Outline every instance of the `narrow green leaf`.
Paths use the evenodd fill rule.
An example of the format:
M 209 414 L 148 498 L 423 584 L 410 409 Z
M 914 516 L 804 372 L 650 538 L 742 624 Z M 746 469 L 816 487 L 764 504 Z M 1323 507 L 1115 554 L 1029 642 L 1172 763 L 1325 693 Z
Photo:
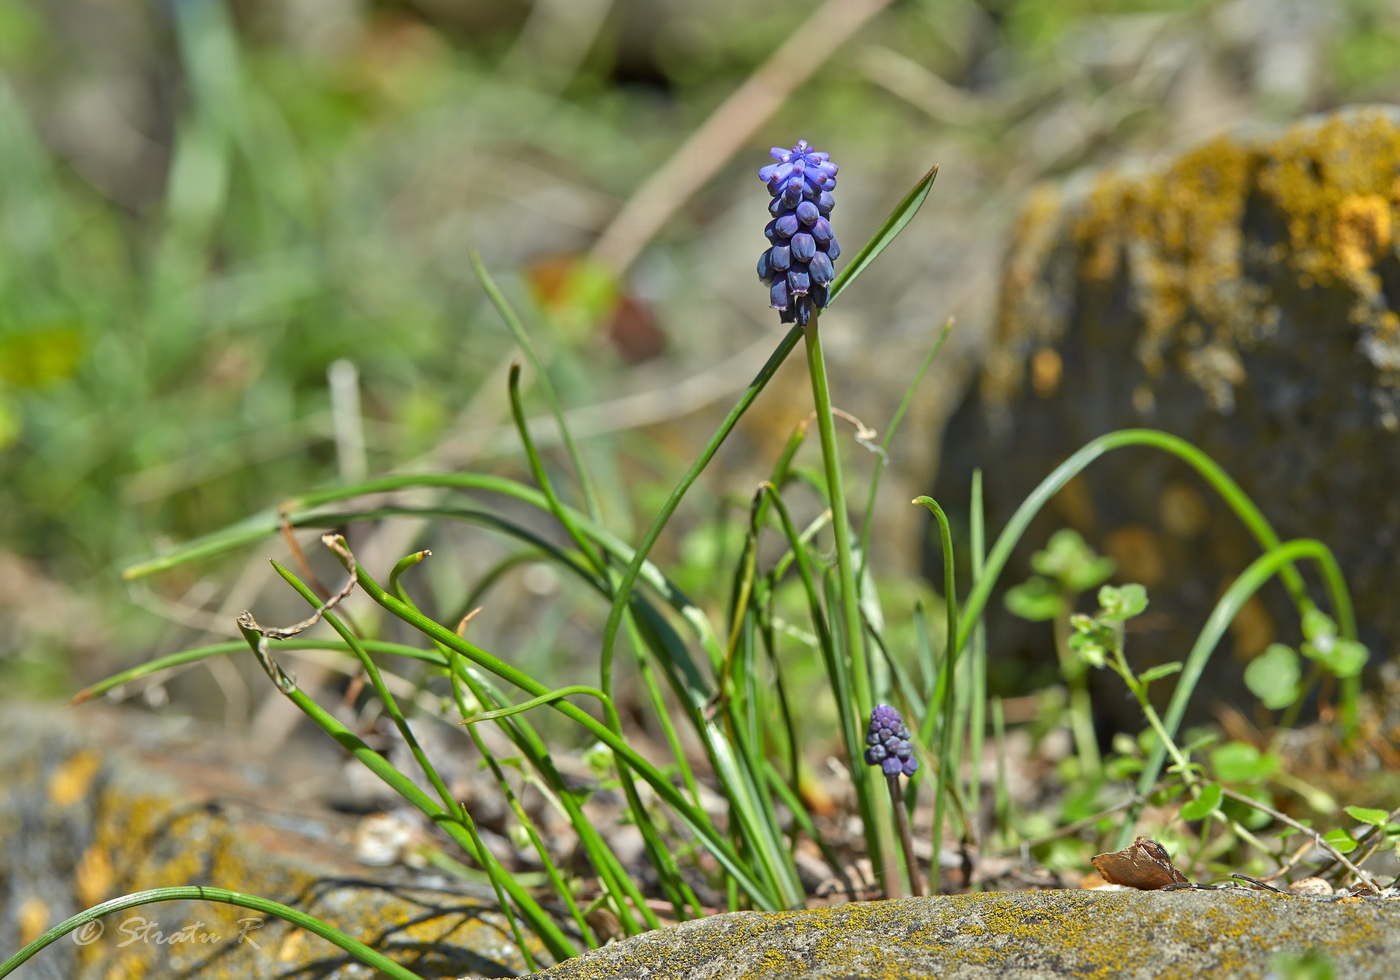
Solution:
M 584 499 L 585 509 L 592 519 L 599 520 L 598 504 L 579 451 L 567 424 L 561 404 L 542 359 L 533 344 L 520 319 L 490 275 L 475 248 L 469 250 L 469 260 L 486 294 L 522 351 L 529 360 L 535 372 L 535 381 L 544 395 L 577 476 Z M 524 424 L 517 420 L 519 427 Z
M 171 901 L 208 901 L 232 905 L 275 916 L 331 942 L 363 963 L 397 980 L 423 980 L 419 975 L 321 920 L 289 906 L 256 896 L 216 887 L 192 885 L 158 888 L 129 894 L 92 907 L 59 923 L 0 964 L 0 977 L 7 976 L 40 951 L 64 936 L 108 914 L 143 905 Z
M 1182 662 L 1174 661 L 1149 668 L 1140 675 L 1139 680 L 1144 684 L 1182 671 Z
M 575 685 L 551 691 L 521 703 L 498 709 L 474 714 L 463 719 L 461 724 L 470 725 L 506 717 L 576 694 L 587 694 L 609 705 L 612 700 L 596 688 L 582 685 Z
M 898 235 L 916 214 L 928 196 L 938 172 L 938 168 L 935 164 L 909 192 L 894 209 L 875 234 L 835 280 L 830 288 L 828 304 L 834 302 L 847 285 L 853 282 Z
M 895 435 L 920 383 L 948 337 L 955 320 L 950 316 L 945 323 L 939 335 L 906 388 L 904 395 L 888 426 L 880 446 L 881 463 L 875 466 L 871 476 L 862 526 L 860 548 L 862 581 L 869 561 L 871 535 L 881 477 L 889 458 L 889 451 Z

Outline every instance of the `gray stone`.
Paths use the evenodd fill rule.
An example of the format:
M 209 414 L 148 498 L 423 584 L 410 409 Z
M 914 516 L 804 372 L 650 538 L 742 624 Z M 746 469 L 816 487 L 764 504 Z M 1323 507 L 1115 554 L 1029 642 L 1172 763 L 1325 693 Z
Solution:
M 1390 978 L 1400 962 L 1400 900 L 1360 899 L 1332 902 L 1232 890 L 1222 891 L 1130 892 L 1061 891 L 982 894 L 853 904 L 817 910 L 779 913 L 739 912 L 719 915 L 640 935 L 569 960 L 538 975 L 549 980 L 772 980 L 787 978 L 834 980 L 935 977 L 950 980 L 1072 977 L 1161 978 L 1261 978 L 1269 976 L 1279 954 L 1313 952 L 1333 964 L 1335 978 Z
M 427 978 L 516 976 L 528 970 L 488 889 L 400 867 L 370 869 L 349 857 L 346 839 L 354 821 L 319 807 L 308 788 L 321 774 L 337 772 L 338 761 L 330 752 L 318 758 L 288 747 L 274 760 L 252 759 L 252 748 L 185 722 L 90 705 L 69 710 L 8 704 L 0 707 L 0 961 L 46 929 L 97 903 L 140 890 L 173 885 L 213 885 L 272 899 L 315 915 Z M 25 980 L 137 977 L 215 978 L 363 977 L 373 972 L 326 941 L 261 913 L 212 902 L 164 902 L 110 914 L 93 942 L 77 943 L 70 934 L 39 953 L 16 973 Z M 538 967 L 554 962 L 532 941 Z
M 1120 428 L 1155 427 L 1185 438 L 1224 466 L 1285 539 L 1314 536 L 1332 548 L 1355 596 L 1362 637 L 1376 662 L 1400 652 L 1400 604 L 1394 601 L 1400 558 L 1400 262 L 1400 111 L 1370 107 L 1307 121 L 1282 132 L 1223 135 L 1156 167 L 1105 172 L 1032 198 L 1023 213 L 1007 260 L 996 337 L 980 381 L 948 424 L 935 495 L 950 513 L 965 513 L 972 468 L 983 467 L 989 533 L 997 533 L 1020 502 L 1059 463 L 1096 436 Z M 1251 536 L 1192 469 L 1159 451 L 1125 447 L 1103 456 L 1060 493 L 1023 539 L 1006 582 L 1026 577 L 1030 555 L 1059 527 L 1072 527 L 1119 563 L 1119 581 L 1139 581 L 1150 589 L 1150 614 L 1133 623 L 1128 652 L 1138 667 L 1184 658 L 1220 593 L 1261 551 Z M 1214 702 L 1253 704 L 1242 683 L 1242 665 L 1274 641 L 1299 642 L 1298 616 L 1280 585 L 1271 582 L 1239 617 L 1210 665 L 1193 717 L 1206 718 Z M 1017 623 L 994 606 L 989 622 L 994 658 L 1032 687 L 1053 677 L 1055 660 L 1047 625 Z M 1117 678 L 1102 674 L 1100 706 L 1134 731 L 1143 724 Z M 1314 566 L 1308 568 L 1315 598 L 1328 609 Z M 1164 700 L 1174 681 L 1162 681 L 1153 690 Z

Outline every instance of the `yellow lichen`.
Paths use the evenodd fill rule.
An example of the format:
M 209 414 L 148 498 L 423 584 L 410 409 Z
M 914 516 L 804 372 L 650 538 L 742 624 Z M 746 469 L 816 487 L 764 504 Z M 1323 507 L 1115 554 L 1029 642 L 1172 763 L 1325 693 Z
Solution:
M 1081 198 L 1054 211 L 1055 196 L 1035 196 L 1016 227 L 997 328 L 1000 342 L 984 373 L 984 392 L 993 406 L 1017 395 L 1023 382 L 1025 353 L 1059 339 L 1074 288 L 1090 291 L 1122 282 L 1142 326 L 1130 343 L 1150 382 L 1172 366 L 1197 383 L 1217 412 L 1232 411 L 1235 390 L 1247 381 L 1239 354 L 1276 330 L 1280 319 L 1269 286 L 1245 267 L 1284 271 L 1302 290 L 1342 286 L 1354 295 L 1349 318 L 1362 332 L 1362 351 L 1381 372 L 1380 384 L 1400 386 L 1400 321 L 1381 299 L 1377 263 L 1396 254 L 1400 194 L 1400 125 L 1390 112 L 1377 110 L 1342 113 L 1297 125 L 1271 137 L 1221 136 L 1181 155 L 1159 169 L 1143 173 L 1107 172 L 1096 178 Z M 1268 243 L 1246 228 L 1247 211 L 1283 221 L 1284 241 Z M 1074 282 L 1065 284 L 1056 251 L 1066 241 L 1075 248 Z M 1151 407 L 1150 388 L 1138 401 Z
M 75 867 L 74 876 L 74 892 L 83 906 L 96 905 L 110 897 L 116 877 L 108 850 L 99 846 L 91 846 L 83 853 Z
M 47 790 L 48 799 L 54 807 L 61 808 L 73 806 L 88 794 L 93 780 L 100 766 L 100 758 L 96 752 L 88 750 L 78 752 L 56 768 L 49 780 Z
M 1371 269 L 1377 257 L 1389 248 L 1392 240 L 1391 227 L 1391 204 L 1379 194 L 1350 195 L 1340 202 L 1333 228 L 1338 259 L 1342 268 L 1352 277 L 1362 276 Z

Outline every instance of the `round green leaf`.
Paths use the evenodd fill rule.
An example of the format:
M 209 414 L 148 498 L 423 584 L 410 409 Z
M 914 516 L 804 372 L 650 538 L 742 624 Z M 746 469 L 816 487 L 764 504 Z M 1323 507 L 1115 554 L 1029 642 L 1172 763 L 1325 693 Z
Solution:
M 1050 581 L 1042 577 L 1034 576 L 1022 584 L 1011 587 L 1004 596 L 1004 603 L 1008 611 L 1018 617 L 1032 621 L 1049 621 L 1059 615 L 1063 602 L 1060 592 Z
M 1337 851 L 1344 854 L 1349 853 L 1357 847 L 1357 843 L 1346 830 L 1338 828 L 1324 834 L 1323 839 Z
M 1383 827 L 1387 822 L 1389 814 L 1384 810 L 1352 806 L 1345 807 L 1345 812 L 1355 820 L 1362 823 Z
M 1250 744 L 1236 741 L 1227 743 L 1210 753 L 1211 767 L 1217 778 L 1228 783 L 1244 783 L 1260 781 L 1270 776 L 1277 770 L 1279 761 L 1276 755 L 1260 753 L 1258 749 Z
M 1301 673 L 1298 655 L 1290 648 L 1282 644 L 1270 644 L 1264 652 L 1249 662 L 1244 673 L 1244 679 L 1251 692 L 1270 710 L 1284 708 L 1298 698 Z
M 1129 583 L 1119 587 L 1105 586 L 1099 590 L 1098 599 L 1103 610 L 1102 618 L 1117 621 L 1121 621 L 1138 615 L 1145 610 L 1148 604 L 1146 589 L 1141 584 Z

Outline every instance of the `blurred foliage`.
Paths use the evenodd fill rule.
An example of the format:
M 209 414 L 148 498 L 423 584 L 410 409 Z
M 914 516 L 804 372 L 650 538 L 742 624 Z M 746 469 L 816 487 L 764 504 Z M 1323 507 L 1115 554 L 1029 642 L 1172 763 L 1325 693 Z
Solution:
M 474 244 L 496 271 L 534 270 L 511 285 L 518 297 L 541 293 L 547 261 L 585 250 L 629 195 L 789 35 L 813 3 L 537 2 L 177 0 L 148 4 L 96 4 L 79 0 L 0 0 L 0 559 L 0 613 L 18 623 L 0 639 L 0 670 L 54 679 L 60 653 L 149 645 L 151 626 L 112 636 L 123 600 L 112 569 L 119 559 L 223 525 L 352 465 L 336 453 L 327 369 L 340 358 L 357 365 L 368 471 L 378 472 L 421 458 L 450 436 L 503 418 L 473 407 L 512 347 L 488 312 L 464 261 Z M 1385 0 L 1301 3 L 1290 0 L 907 0 L 892 5 L 810 81 L 754 141 L 755 159 L 733 162 L 674 219 L 628 283 L 680 364 L 712 363 L 763 320 L 716 326 L 714 294 L 729 287 L 756 319 L 765 314 L 748 259 L 736 264 L 725 239 L 730 205 L 751 220 L 762 147 L 806 134 L 838 147 L 857 190 L 883 203 L 880 175 L 947 152 L 963 161 L 947 217 L 989 237 L 999 230 L 977 200 L 1133 148 L 1153 149 L 1177 137 L 1165 91 L 1200 62 L 1234 81 L 1237 100 L 1266 118 L 1396 93 L 1400 82 L 1400 12 Z M 626 368 L 628 355 L 594 318 L 572 321 L 540 306 L 532 314 L 548 328 L 566 400 L 578 405 Z M 644 480 L 616 477 L 638 503 L 674 475 L 648 470 Z M 906 255 L 906 282 L 939 281 L 926 253 Z M 615 298 L 607 283 L 584 282 L 601 315 Z M 1276 64 L 1285 54 L 1298 64 L 1293 81 Z

